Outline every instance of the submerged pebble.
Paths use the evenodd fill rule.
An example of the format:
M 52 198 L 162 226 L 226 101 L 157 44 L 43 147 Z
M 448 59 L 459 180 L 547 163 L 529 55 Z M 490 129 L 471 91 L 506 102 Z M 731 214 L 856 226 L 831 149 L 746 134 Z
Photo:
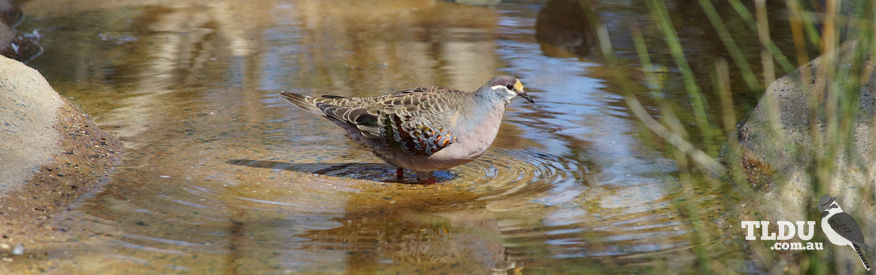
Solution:
M 22 244 L 17 244 L 12 251 L 12 254 L 15 255 L 20 255 L 24 254 L 24 248 Z

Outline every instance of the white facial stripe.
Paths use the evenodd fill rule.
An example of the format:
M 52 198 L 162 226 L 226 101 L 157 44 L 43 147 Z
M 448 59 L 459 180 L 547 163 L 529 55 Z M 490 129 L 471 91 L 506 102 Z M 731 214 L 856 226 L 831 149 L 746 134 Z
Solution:
M 511 90 L 507 89 L 507 87 L 500 85 L 496 85 L 491 87 L 491 89 L 495 91 L 498 90 L 503 90 L 507 93 L 509 97 L 513 97 L 517 96 L 517 93 Z

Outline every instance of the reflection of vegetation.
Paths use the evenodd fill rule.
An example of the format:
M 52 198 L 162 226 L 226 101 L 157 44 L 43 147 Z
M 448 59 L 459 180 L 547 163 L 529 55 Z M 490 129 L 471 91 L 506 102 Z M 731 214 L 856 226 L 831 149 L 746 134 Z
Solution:
M 545 55 L 566 57 L 574 53 L 586 61 L 530 60 L 532 4 L 503 4 L 513 12 L 430 1 L 298 1 L 294 6 L 268 0 L 254 2 L 141 0 L 137 1 L 28 1 L 29 9 L 43 19 L 29 24 L 64 28 L 43 28 L 48 52 L 33 62 L 65 96 L 71 96 L 117 133 L 130 132 L 128 141 L 143 144 L 117 178 L 131 183 L 114 182 L 112 190 L 95 197 L 114 202 L 132 199 L 137 208 L 155 212 L 134 214 L 93 199 L 92 213 L 111 214 L 137 231 L 179 240 L 215 228 L 232 232 L 234 265 L 242 270 L 276 267 L 264 261 L 289 262 L 326 259 L 315 266 L 370 272 L 400 262 L 396 269 L 463 263 L 458 270 L 500 268 L 506 255 L 521 261 L 528 272 L 637 272 L 686 267 L 692 250 L 701 271 L 742 271 L 744 259 L 754 259 L 759 269 L 819 270 L 829 251 L 814 252 L 808 260 L 781 258 L 758 242 L 723 242 L 741 237 L 738 219 L 758 219 L 751 205 L 776 206 L 762 194 L 783 188 L 750 185 L 748 149 L 735 138 L 737 115 L 750 111 L 746 98 L 758 96 L 779 76 L 833 48 L 827 31 L 838 24 L 859 27 L 854 33 L 866 31 L 865 21 L 814 13 L 807 3 L 775 1 L 655 1 L 618 5 L 611 0 L 584 4 L 584 9 L 565 9 L 579 0 L 551 0 L 540 10 L 534 31 Z M 274 89 L 366 96 L 424 84 L 471 87 L 505 69 L 514 74 L 525 74 L 528 67 L 547 72 L 525 76 L 549 103 L 519 108 L 495 144 L 514 153 L 497 153 L 459 171 L 460 182 L 486 175 L 490 180 L 474 189 L 441 192 L 419 187 L 389 187 L 348 180 L 381 178 L 387 169 L 365 165 L 346 169 L 325 169 L 327 163 L 369 160 L 373 155 L 351 148 L 324 125 L 277 107 Z M 832 134 L 816 143 L 831 142 L 835 147 L 805 161 L 817 190 L 831 189 L 831 160 L 844 149 L 855 98 L 835 97 L 831 104 L 844 112 L 831 112 Z M 202 181 L 208 196 L 239 210 L 199 211 L 194 217 L 178 213 L 181 206 L 154 201 L 198 199 L 184 189 Z M 197 219 L 211 214 L 223 218 L 229 211 L 236 219 L 207 222 L 213 227 L 143 227 L 129 220 Z M 633 171 L 656 161 L 639 153 L 640 148 L 670 148 L 679 172 L 664 182 L 663 172 L 676 170 L 662 159 L 644 171 Z M 274 169 L 252 169 L 215 161 L 236 158 L 265 159 Z M 765 124 L 777 144 L 793 144 L 779 123 Z M 628 133 L 627 113 L 637 116 L 651 132 Z M 854 77 L 836 77 L 848 84 L 833 84 L 820 88 L 857 92 Z M 589 87 L 600 89 L 613 72 L 619 81 L 607 84 L 606 94 L 585 94 L 606 99 L 581 98 Z M 666 196 L 663 183 L 677 180 L 680 184 Z M 610 66 L 594 66 L 592 56 L 604 56 Z M 851 67 L 830 75 L 847 76 L 863 68 Z M 164 264 L 166 257 L 157 253 L 143 257 Z M 391 188 L 407 188 L 406 193 L 384 195 Z M 782 113 L 773 112 L 763 118 L 777 122 Z M 784 180 L 773 173 L 767 173 L 766 182 Z M 641 74 L 645 84 L 640 90 L 633 78 Z M 604 4 L 611 12 L 588 13 Z M 814 200 L 819 190 L 798 199 Z M 613 91 L 622 91 L 624 103 L 614 97 Z M 155 174 L 172 172 L 169 181 Z M 725 215 L 716 209 L 739 209 Z M 224 236 L 202 236 L 204 242 Z M 727 194 L 720 202 L 711 194 Z M 211 257 L 196 249 L 199 259 Z M 664 208 L 670 200 L 678 209 Z M 812 78 L 806 69 L 799 77 Z M 599 41 L 604 51 L 593 50 Z M 464 184 L 435 187 L 460 188 Z M 605 104 L 605 110 L 588 105 Z M 815 153 L 797 150 L 799 156 Z M 259 202 L 237 200 L 255 197 Z
M 676 28 L 664 2 L 649 0 L 647 4 L 651 16 L 667 45 L 669 54 L 680 72 L 693 115 L 694 129 L 687 129 L 677 115 L 678 110 L 661 96 L 662 85 L 656 81 L 649 50 L 656 46 L 646 42 L 637 24 L 632 24 L 631 33 L 648 86 L 653 90 L 647 99 L 658 102 L 661 107 L 658 119 L 653 118 L 638 101 L 643 94 L 635 93 L 614 52 L 606 28 L 592 12 L 588 14 L 606 63 L 616 68 L 615 78 L 631 111 L 646 127 L 673 147 L 679 170 L 680 191 L 679 210 L 693 229 L 690 236 L 701 272 L 713 271 L 722 273 L 745 270 L 738 261 L 709 254 L 709 240 L 722 238 L 707 235 L 715 231 L 703 230 L 711 220 L 703 218 L 694 186 L 698 175 L 705 173 L 717 176 L 712 188 L 727 191 L 727 209 L 738 209 L 725 215 L 733 220 L 721 234 L 736 235 L 752 254 L 744 257 L 763 270 L 815 273 L 850 272 L 834 261 L 846 256 L 831 256 L 830 250 L 783 254 L 767 249 L 768 242 L 743 242 L 741 232 L 733 227 L 741 220 L 773 219 L 794 220 L 821 220 L 814 206 L 818 197 L 827 193 L 844 196 L 847 203 L 863 209 L 872 204 L 872 174 L 866 164 L 872 164 L 872 158 L 866 155 L 872 135 L 864 122 L 871 121 L 871 112 L 860 91 L 868 83 L 872 68 L 871 53 L 873 49 L 873 4 L 868 1 L 857 1 L 842 7 L 835 1 L 827 1 L 819 14 L 805 1 L 789 0 L 785 2 L 794 43 L 798 66 L 807 65 L 810 49 L 819 49 L 820 58 L 810 66 L 793 73 L 789 59 L 770 38 L 766 1 L 755 1 L 754 7 L 747 7 L 737 0 L 728 3 L 739 18 L 723 19 L 712 2 L 705 0 L 697 1 L 741 78 L 741 82 L 731 81 L 730 65 L 724 58 L 716 57 L 710 71 L 711 89 L 696 80 L 697 73 L 689 64 L 684 46 L 676 33 Z M 744 92 L 768 92 L 744 127 L 737 130 L 731 87 L 737 83 Z M 748 31 L 757 33 L 761 59 L 751 63 L 732 34 L 727 21 L 741 20 Z M 716 98 L 719 102 L 719 112 L 710 113 L 707 98 Z M 781 71 L 790 73 L 784 81 L 775 82 L 776 65 Z M 781 89 L 790 89 L 800 92 L 777 96 Z M 841 48 L 841 36 L 854 43 Z M 790 106 L 797 96 L 805 106 Z M 864 227 L 874 222 L 865 217 L 861 217 Z M 768 170 L 754 176 L 752 169 Z M 805 256 L 797 257 L 776 257 L 789 254 Z M 752 187 L 751 180 L 765 185 Z M 582 0 L 582 6 L 590 7 L 589 1 Z M 743 139 L 742 134 L 760 136 Z M 726 142 L 725 150 L 715 145 Z M 801 189 L 793 192 L 781 193 L 792 188 Z

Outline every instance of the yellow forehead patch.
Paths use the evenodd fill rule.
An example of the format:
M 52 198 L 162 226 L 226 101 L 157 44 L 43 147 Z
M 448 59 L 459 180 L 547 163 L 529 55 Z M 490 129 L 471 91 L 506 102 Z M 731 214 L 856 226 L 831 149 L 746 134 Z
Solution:
M 519 91 L 523 91 L 524 88 L 522 83 L 518 80 L 517 79 L 514 85 L 515 90 Z

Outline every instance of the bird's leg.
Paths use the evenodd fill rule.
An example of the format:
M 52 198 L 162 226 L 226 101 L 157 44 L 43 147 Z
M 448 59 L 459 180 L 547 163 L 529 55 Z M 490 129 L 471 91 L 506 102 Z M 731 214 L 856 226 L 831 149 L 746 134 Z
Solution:
M 400 167 L 396 170 L 397 181 L 402 182 L 404 179 L 404 169 Z
M 417 171 L 417 179 L 418 183 L 425 184 L 435 184 L 438 182 L 432 177 L 432 173 L 431 171 L 427 172 L 421 172 Z

